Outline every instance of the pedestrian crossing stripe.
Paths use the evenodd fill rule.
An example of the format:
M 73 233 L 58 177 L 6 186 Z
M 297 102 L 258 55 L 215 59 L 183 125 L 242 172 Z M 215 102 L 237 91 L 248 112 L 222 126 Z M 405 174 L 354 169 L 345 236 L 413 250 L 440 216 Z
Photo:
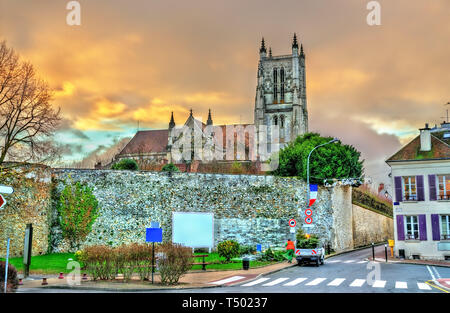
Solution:
M 279 279 L 275 279 L 274 281 L 264 284 L 263 286 L 273 286 L 278 284 L 289 279 L 290 278 L 277 278 Z
M 356 261 L 354 260 L 348 260 L 343 263 L 352 263 Z
M 298 284 L 299 284 L 307 279 L 308 278 L 299 278 L 295 279 L 292 281 L 283 285 L 284 286 L 294 286 Z
M 372 286 L 372 287 L 377 288 L 384 288 L 386 284 L 386 281 L 379 280 L 375 280 Z
M 327 263 L 337 263 L 342 261 L 339 260 L 329 260 L 331 261 L 327 261 Z
M 398 289 L 407 289 L 408 287 L 407 288 L 407 283 L 405 282 L 400 281 L 396 281 L 395 288 Z
M 225 279 L 217 281 L 212 282 L 209 284 L 212 284 L 219 285 L 228 283 L 239 280 L 245 278 L 245 276 L 235 276 Z
M 249 283 L 242 285 L 243 286 L 253 286 L 261 283 L 270 279 L 271 278 L 261 278 L 259 279 L 258 279 Z
M 306 284 L 308 286 L 312 286 L 317 285 L 324 281 L 325 280 L 327 279 L 325 278 L 317 278 L 312 281 Z
M 352 287 L 361 287 L 365 282 L 365 280 L 363 279 L 356 279 L 349 285 Z
M 431 287 L 428 285 L 424 283 L 420 283 L 418 282 L 417 284 L 419 289 L 424 290 L 431 290 Z
M 345 278 L 337 278 L 332 281 L 333 282 L 328 283 L 328 286 L 339 286 L 341 283 L 345 281 Z

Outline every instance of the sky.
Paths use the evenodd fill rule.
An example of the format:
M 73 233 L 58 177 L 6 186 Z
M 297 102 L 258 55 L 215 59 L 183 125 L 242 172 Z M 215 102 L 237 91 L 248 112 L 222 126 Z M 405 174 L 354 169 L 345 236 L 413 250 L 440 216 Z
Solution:
M 328 136 L 339 137 L 343 143 L 354 145 L 365 160 L 366 176 L 378 181 L 388 181 L 389 168 L 384 161 L 418 134 L 418 129 L 428 122 L 432 126 L 441 123 L 449 100 L 450 72 L 450 0 L 381 0 L 381 25 L 369 26 L 365 20 L 369 12 L 366 0 L 285 0 L 277 1 L 255 0 L 191 0 L 187 1 L 173 0 L 81 0 L 81 26 L 69 26 L 66 22 L 68 0 L 0 0 L 0 40 L 4 40 L 25 59 L 33 63 L 41 76 L 56 90 L 53 105 L 61 108 L 64 120 L 55 138 L 68 146 L 65 157 L 67 161 L 79 160 L 102 145 L 106 147 L 122 137 L 132 137 L 137 129 L 154 129 L 166 128 L 173 110 L 176 124 L 183 124 L 192 108 L 195 116 L 206 120 L 209 107 L 215 124 L 253 123 L 253 115 L 260 42 L 262 36 L 275 55 L 291 53 L 292 36 L 296 33 L 305 50 L 309 129 Z

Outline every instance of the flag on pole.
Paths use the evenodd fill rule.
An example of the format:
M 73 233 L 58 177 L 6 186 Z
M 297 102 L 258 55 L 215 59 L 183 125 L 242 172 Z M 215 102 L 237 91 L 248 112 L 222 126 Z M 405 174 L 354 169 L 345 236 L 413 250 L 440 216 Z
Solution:
M 312 206 L 315 201 L 316 201 L 317 197 L 318 185 L 310 185 L 310 193 L 309 206 Z

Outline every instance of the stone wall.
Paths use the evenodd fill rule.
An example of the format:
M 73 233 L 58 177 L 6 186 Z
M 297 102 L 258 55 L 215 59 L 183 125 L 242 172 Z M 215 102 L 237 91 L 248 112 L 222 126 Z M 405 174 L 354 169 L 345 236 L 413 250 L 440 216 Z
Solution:
M 293 178 L 282 178 L 270 176 L 206 174 L 194 173 L 171 173 L 118 171 L 106 170 L 70 170 L 62 169 L 54 171 L 54 181 L 57 195 L 64 187 L 64 182 L 70 176 L 72 180 L 86 183 L 92 187 L 99 203 L 100 215 L 93 226 L 93 230 L 86 240 L 86 244 L 109 244 L 114 246 L 122 243 L 143 242 L 145 238 L 145 228 L 150 226 L 151 220 L 158 221 L 163 229 L 163 240 L 170 240 L 172 232 L 172 212 L 214 212 L 215 230 L 215 244 L 225 239 L 234 239 L 242 244 L 249 245 L 261 243 L 265 246 L 282 246 L 290 234 L 288 220 L 295 217 L 300 225 L 304 223 L 304 205 L 306 201 L 306 185 L 303 181 Z M 324 241 L 331 242 L 333 234 L 331 191 L 325 188 L 320 188 L 317 202 L 314 206 L 314 233 L 318 234 Z M 55 251 L 66 251 L 68 247 L 62 238 L 55 213 L 52 219 L 52 246 Z
M 394 239 L 394 232 L 393 219 L 384 215 L 372 211 L 356 205 L 352 205 L 352 213 L 353 243 L 355 247 L 364 246 L 373 243 L 385 241 L 389 239 Z
M 71 180 L 85 183 L 92 187 L 100 208 L 100 214 L 84 244 L 88 245 L 101 244 L 116 246 L 124 243 L 145 242 L 145 228 L 150 226 L 151 221 L 158 221 L 163 229 L 163 240 L 171 240 L 172 228 L 172 212 L 207 212 L 214 213 L 215 244 L 226 239 L 234 239 L 245 245 L 260 243 L 265 247 L 283 246 L 286 239 L 291 236 L 288 220 L 295 217 L 298 227 L 305 223 L 306 183 L 295 178 L 284 178 L 260 175 L 236 175 L 185 173 L 167 173 L 139 171 L 52 169 L 45 167 L 29 168 L 19 176 L 9 177 L 2 174 L 0 184 L 13 185 L 16 193 L 7 197 L 8 203 L 0 213 L 0 239 L 3 244 L 9 235 L 12 240 L 11 256 L 22 255 L 25 225 L 32 222 L 34 228 L 33 245 L 33 254 L 68 251 L 68 243 L 63 239 L 58 220 L 57 206 L 59 195 L 67 182 Z M 392 231 L 392 224 L 383 216 L 351 204 L 351 187 L 339 187 L 329 188 L 319 187 L 318 199 L 313 206 L 313 227 L 310 232 L 319 236 L 323 243 L 330 243 L 334 251 L 344 251 L 378 238 L 387 238 Z M 0 255 L 5 255 L 5 245 L 0 243 Z
M 4 170 L 0 172 L 0 184 L 14 187 L 14 193 L 10 195 L 4 195 L 7 202 L 0 212 L 0 254 L 3 258 L 6 254 L 6 246 L 7 238 L 10 238 L 10 256 L 20 256 L 23 254 L 24 238 L 26 224 L 32 223 L 33 227 L 33 233 L 32 250 L 34 255 L 47 253 L 49 240 L 49 223 L 48 219 L 51 208 L 51 168 L 43 166 L 27 166 L 8 171 Z

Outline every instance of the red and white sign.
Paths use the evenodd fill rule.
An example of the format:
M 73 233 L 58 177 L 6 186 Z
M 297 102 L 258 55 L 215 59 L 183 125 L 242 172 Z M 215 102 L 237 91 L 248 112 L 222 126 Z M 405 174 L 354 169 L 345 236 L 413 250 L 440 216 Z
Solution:
M 289 222 L 289 226 L 291 227 L 295 227 L 296 226 L 296 222 L 295 219 L 290 219 Z
M 311 224 L 312 222 L 312 217 L 306 217 L 305 220 L 306 225 L 307 224 Z
M 309 208 L 305 210 L 305 215 L 309 217 L 312 215 L 312 210 Z
M 300 249 L 296 249 L 295 251 L 295 255 L 300 255 Z
M 6 203 L 6 201 L 3 196 L 3 195 L 0 194 L 0 208 L 1 210 Z
M 312 250 L 312 254 L 316 254 L 318 253 L 314 250 Z

